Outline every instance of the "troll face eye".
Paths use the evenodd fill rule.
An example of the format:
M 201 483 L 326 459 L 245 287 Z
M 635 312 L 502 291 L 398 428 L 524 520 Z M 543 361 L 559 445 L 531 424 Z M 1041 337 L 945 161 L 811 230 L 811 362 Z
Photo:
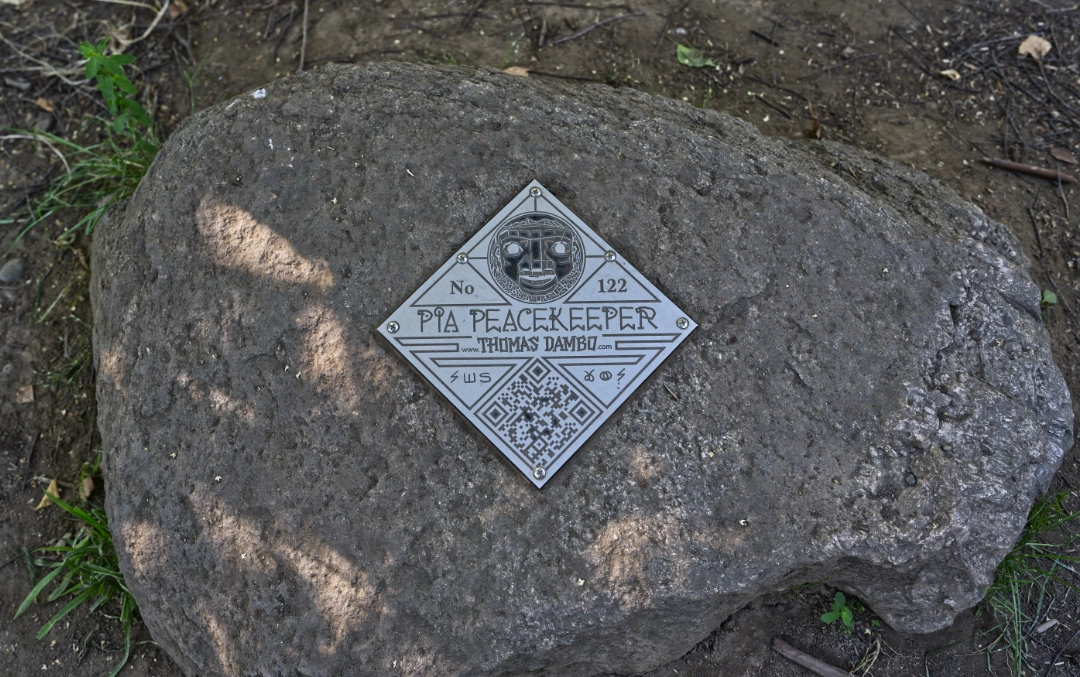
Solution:
M 550 251 L 554 256 L 563 257 L 569 255 L 570 249 L 568 243 L 561 241 L 557 241 L 551 245 Z
M 513 259 L 520 257 L 523 254 L 524 250 L 520 243 L 513 241 L 509 241 L 504 244 L 503 251 L 506 257 Z

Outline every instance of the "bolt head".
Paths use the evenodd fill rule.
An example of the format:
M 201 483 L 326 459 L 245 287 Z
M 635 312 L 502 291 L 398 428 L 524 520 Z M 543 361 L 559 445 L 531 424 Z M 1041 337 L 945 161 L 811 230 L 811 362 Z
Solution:
M 459 264 L 464 264 L 468 262 L 469 258 L 466 253 L 459 253 L 456 258 Z
M 609 250 L 605 253 L 604 257 L 606 261 L 614 261 L 616 258 L 616 254 L 613 250 Z
M 542 193 L 541 189 L 537 187 L 532 187 L 529 192 L 532 197 L 539 197 Z
M 535 479 L 539 480 L 543 479 L 546 475 L 546 469 L 542 466 L 538 466 L 533 470 L 533 475 Z
M 387 331 L 390 333 L 396 333 L 400 327 L 397 321 L 390 321 L 386 326 Z
M 677 327 L 684 330 L 689 327 L 689 323 L 688 319 L 684 318 L 679 318 L 676 322 Z

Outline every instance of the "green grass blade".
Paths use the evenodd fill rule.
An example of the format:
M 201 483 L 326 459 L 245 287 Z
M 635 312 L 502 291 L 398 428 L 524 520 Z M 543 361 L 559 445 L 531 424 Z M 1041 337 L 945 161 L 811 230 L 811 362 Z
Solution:
M 125 645 L 124 654 L 120 662 L 109 675 L 109 677 L 116 677 L 127 663 L 130 657 L 131 639 L 132 629 L 135 607 L 134 598 L 129 594 L 124 597 L 121 612 L 121 623 L 125 638 Z
M 55 615 L 40 629 L 36 635 L 37 639 L 41 639 L 48 634 L 56 623 L 92 596 L 93 590 L 88 589 L 71 600 Z
M 72 506 L 56 496 L 45 492 L 52 502 L 59 506 L 67 512 L 85 522 L 100 535 L 108 535 L 109 531 L 105 522 L 99 520 L 90 514 L 78 507 Z
M 46 602 L 53 602 L 64 594 L 72 585 L 75 574 L 75 570 L 71 568 L 68 568 L 68 572 L 56 589 L 46 597 Z
M 58 567 L 44 577 L 37 583 L 24 600 L 16 612 L 14 618 L 17 619 L 26 611 L 45 587 L 61 573 L 65 569 Z

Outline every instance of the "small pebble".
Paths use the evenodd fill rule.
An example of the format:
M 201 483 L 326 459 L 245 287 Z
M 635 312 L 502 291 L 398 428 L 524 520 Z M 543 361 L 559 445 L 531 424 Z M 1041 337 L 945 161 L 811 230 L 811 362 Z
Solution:
M 917 477 L 910 471 L 905 474 L 904 482 L 909 486 L 915 486 L 917 482 Z
M 6 363 L 1 370 L 4 375 L 8 375 L 14 371 L 14 365 L 11 363 Z
M 0 269 L 0 283 L 7 284 L 13 284 L 19 282 L 23 276 L 25 271 L 24 262 L 20 259 L 12 259 L 5 263 Z

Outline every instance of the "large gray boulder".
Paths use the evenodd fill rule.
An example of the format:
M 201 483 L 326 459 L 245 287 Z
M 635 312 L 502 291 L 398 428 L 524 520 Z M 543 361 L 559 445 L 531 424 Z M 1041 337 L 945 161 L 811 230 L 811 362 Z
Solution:
M 95 347 L 109 514 L 124 572 L 153 636 L 190 675 L 574 675 L 642 671 L 679 656 L 754 597 L 803 582 L 825 580 L 856 595 L 895 629 L 925 633 L 943 627 L 980 599 L 1072 440 L 1071 400 L 1052 356 L 1027 262 L 1009 231 L 924 175 L 840 145 L 769 140 L 738 119 L 633 91 L 563 86 L 484 70 L 384 63 L 323 69 L 283 80 L 191 118 L 170 139 L 128 207 L 100 226 L 93 243 Z M 543 490 L 535 489 L 374 333 L 379 324 L 496 211 L 533 178 L 544 184 L 702 326 Z

